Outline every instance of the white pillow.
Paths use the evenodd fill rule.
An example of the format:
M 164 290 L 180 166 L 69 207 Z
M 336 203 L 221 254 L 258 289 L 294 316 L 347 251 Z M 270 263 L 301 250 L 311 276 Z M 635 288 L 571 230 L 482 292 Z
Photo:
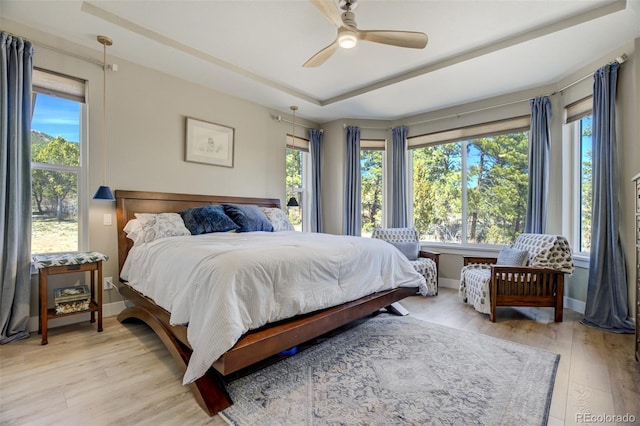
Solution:
M 274 232 L 283 231 L 295 231 L 293 226 L 288 219 L 284 211 L 278 208 L 274 208 L 260 207 L 260 208 L 271 223 L 272 223 Z
M 176 236 L 183 236 L 192 235 L 186 227 L 182 218 L 178 213 L 161 213 L 159 214 L 135 213 L 136 219 L 129 221 L 123 230 L 127 233 L 127 237 L 133 240 L 134 244 L 148 243 L 157 239 Z
M 133 241 L 134 245 L 139 244 L 144 242 L 143 227 L 141 222 L 137 219 L 131 219 L 126 225 L 123 230 L 126 232 L 126 236 Z

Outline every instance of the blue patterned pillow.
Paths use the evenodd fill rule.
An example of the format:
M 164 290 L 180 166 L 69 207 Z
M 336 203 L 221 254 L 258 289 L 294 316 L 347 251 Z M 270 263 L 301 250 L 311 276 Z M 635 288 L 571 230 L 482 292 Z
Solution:
M 252 205 L 228 204 L 223 204 L 225 213 L 239 226 L 238 232 L 249 232 L 260 231 L 273 232 L 273 226 L 266 216 L 257 205 Z
M 240 228 L 225 212 L 223 206 L 219 205 L 207 205 L 205 206 L 187 209 L 179 212 L 185 224 L 186 228 L 190 231 L 192 235 L 197 235 L 218 232 L 226 232 Z

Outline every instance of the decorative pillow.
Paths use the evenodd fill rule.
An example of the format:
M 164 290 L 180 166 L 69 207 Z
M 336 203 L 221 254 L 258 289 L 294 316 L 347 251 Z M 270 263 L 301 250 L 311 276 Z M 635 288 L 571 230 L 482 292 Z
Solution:
M 528 262 L 529 258 L 529 251 L 517 249 L 513 248 L 505 247 L 501 249 L 501 250 L 498 256 L 496 264 L 498 265 L 521 266 L 526 266 Z
M 139 243 L 143 243 L 144 241 L 143 228 L 142 224 L 139 219 L 133 219 L 128 221 L 123 230 L 126 232 L 126 236 L 134 242 L 134 245 Z
M 131 225 L 131 231 L 127 236 L 132 233 L 134 244 L 141 243 L 147 243 L 162 238 L 177 236 L 182 236 L 191 235 L 190 231 L 186 228 L 182 219 L 178 213 L 162 213 L 158 214 L 136 213 L 135 215 L 139 223 Z
M 236 230 L 240 227 L 234 223 L 232 219 L 227 216 L 222 205 L 208 205 L 200 207 L 192 208 L 178 212 L 182 218 L 187 229 L 194 235 L 198 235 L 207 233 L 222 232 L 227 232 L 232 230 Z
M 416 242 L 388 242 L 397 248 L 408 260 L 412 261 L 417 260 L 418 256 L 419 256 L 420 244 L 417 240 Z
M 227 204 L 223 204 L 225 213 L 239 226 L 238 232 L 249 232 L 260 231 L 273 232 L 273 226 L 266 216 L 258 206 L 254 205 Z
M 294 227 L 290 222 L 285 212 L 278 208 L 274 208 L 260 207 L 261 210 L 272 224 L 274 232 L 285 231 L 295 231 Z

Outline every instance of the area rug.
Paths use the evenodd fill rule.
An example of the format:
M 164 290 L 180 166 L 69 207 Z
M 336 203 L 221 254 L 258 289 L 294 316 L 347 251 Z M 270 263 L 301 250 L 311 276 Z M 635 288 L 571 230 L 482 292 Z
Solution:
M 220 414 L 227 423 L 240 426 L 269 425 L 510 425 L 545 425 L 547 420 L 559 355 L 500 339 L 450 328 L 412 318 L 380 314 L 299 353 L 234 381 L 229 384 L 228 389 L 234 404 Z

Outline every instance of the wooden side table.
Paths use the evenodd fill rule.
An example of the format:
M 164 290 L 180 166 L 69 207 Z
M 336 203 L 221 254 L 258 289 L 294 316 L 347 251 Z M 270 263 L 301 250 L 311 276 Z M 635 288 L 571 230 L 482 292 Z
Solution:
M 33 255 L 33 265 L 39 269 L 39 332 L 42 337 L 41 344 L 46 346 L 47 342 L 48 319 L 74 315 L 90 312 L 90 323 L 95 322 L 96 311 L 98 319 L 97 331 L 102 332 L 102 262 L 108 260 L 108 256 L 98 252 L 73 252 L 48 255 Z M 90 301 L 89 308 L 81 311 L 57 314 L 55 309 L 48 309 L 48 299 L 47 295 L 48 279 L 49 275 L 68 274 L 78 272 L 90 272 Z

